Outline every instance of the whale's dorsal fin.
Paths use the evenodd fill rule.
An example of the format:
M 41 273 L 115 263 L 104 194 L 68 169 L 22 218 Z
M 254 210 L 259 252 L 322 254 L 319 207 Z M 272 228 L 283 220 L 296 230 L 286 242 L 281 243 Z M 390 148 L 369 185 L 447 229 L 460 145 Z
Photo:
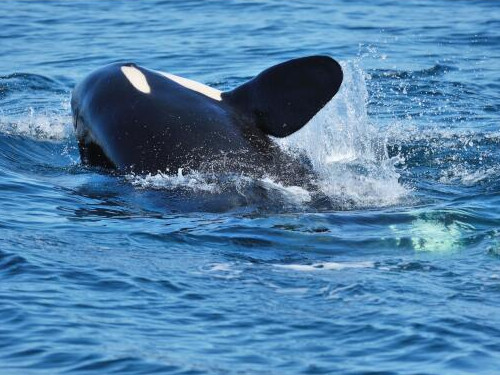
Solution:
M 286 137 L 303 127 L 338 91 L 343 79 L 343 74 L 340 65 L 333 59 L 327 56 L 311 56 L 288 61 L 267 69 L 251 80 L 233 90 L 222 94 L 222 99 L 234 106 L 245 115 L 250 117 L 264 133 L 277 137 Z

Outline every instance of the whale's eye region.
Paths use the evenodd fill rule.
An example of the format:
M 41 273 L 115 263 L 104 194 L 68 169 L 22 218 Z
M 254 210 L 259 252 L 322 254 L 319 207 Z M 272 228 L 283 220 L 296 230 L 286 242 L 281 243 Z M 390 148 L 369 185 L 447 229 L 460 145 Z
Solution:
M 146 77 L 140 70 L 135 67 L 131 66 L 122 66 L 121 69 L 122 72 L 131 84 L 132 84 L 134 88 L 143 93 L 147 94 L 151 94 L 151 89 L 148 82 Z

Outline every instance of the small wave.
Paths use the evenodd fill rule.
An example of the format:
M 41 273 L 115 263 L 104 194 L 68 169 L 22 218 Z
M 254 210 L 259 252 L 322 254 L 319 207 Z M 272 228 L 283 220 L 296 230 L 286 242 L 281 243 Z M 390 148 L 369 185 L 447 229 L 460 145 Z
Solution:
M 29 108 L 24 114 L 6 115 L 0 112 L 0 133 L 7 135 L 14 135 L 32 138 L 42 140 L 57 140 L 55 141 L 67 140 L 73 136 L 73 129 L 71 124 L 72 120 L 70 114 L 61 112 L 55 113 L 41 111 L 37 111 L 33 108 Z
M 31 263 L 25 258 L 16 254 L 8 253 L 0 251 L 0 279 L 4 279 L 14 277 L 25 274 L 44 274 L 43 270 L 39 267 Z
M 200 267 L 200 272 L 210 274 L 210 276 L 217 278 L 221 278 L 229 280 L 232 279 L 236 279 L 241 277 L 244 271 L 236 267 L 237 265 L 233 263 L 211 263 Z
M 383 69 L 377 70 L 369 73 L 372 78 L 405 79 L 413 78 L 436 77 L 441 76 L 446 74 L 449 72 L 458 70 L 457 68 L 450 65 L 441 64 L 437 64 L 432 67 L 420 70 L 410 71 L 387 70 Z
M 29 73 L 14 73 L 0 77 L 0 94 L 5 95 L 10 92 L 29 91 L 37 91 L 39 90 L 50 91 L 58 93 L 66 92 L 66 88 L 59 82 L 47 77 L 41 75 Z
M 435 126 L 423 129 L 411 123 L 399 122 L 396 122 L 386 127 L 385 131 L 387 138 L 387 144 L 389 151 L 389 155 L 395 155 L 405 148 L 410 152 L 423 148 L 427 149 L 429 153 L 435 154 L 441 150 L 453 150 L 465 152 L 473 150 L 478 150 L 477 158 L 479 158 L 486 155 L 481 152 L 494 153 L 496 145 L 500 144 L 500 133 L 496 131 L 490 132 L 484 132 L 456 129 L 449 127 Z M 483 161 L 482 159 L 477 159 L 477 163 Z M 465 156 L 462 152 L 459 156 Z M 405 156 L 408 152 L 402 154 Z
M 339 270 L 355 268 L 374 268 L 376 263 L 369 261 L 362 261 L 360 262 L 326 262 L 311 264 L 310 265 L 306 264 L 275 264 L 274 267 L 291 270 L 305 272 L 310 272 L 326 270 Z
M 216 181 L 209 181 L 207 177 L 197 172 L 192 172 L 185 175 L 180 168 L 177 175 L 169 175 L 159 171 L 155 174 L 150 173 L 144 176 L 138 175 L 133 173 L 125 176 L 126 179 L 134 186 L 144 189 L 150 189 L 173 190 L 181 188 L 196 192 L 201 192 L 216 193 L 220 192 L 220 187 Z

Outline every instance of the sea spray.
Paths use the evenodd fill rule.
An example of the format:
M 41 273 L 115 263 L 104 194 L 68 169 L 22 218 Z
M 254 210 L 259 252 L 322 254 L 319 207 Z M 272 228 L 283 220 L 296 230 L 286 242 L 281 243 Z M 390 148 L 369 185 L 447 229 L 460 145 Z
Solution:
M 305 126 L 301 130 L 286 138 L 277 140 L 281 147 L 290 150 L 297 149 L 306 154 L 319 178 L 319 182 L 322 192 L 338 201 L 343 208 L 393 205 L 401 201 L 408 191 L 399 181 L 399 176 L 394 165 L 402 160 L 398 157 L 389 158 L 387 151 L 385 138 L 371 122 L 367 112 L 368 94 L 365 74 L 357 64 L 345 61 L 342 65 L 344 73 L 344 81 L 338 94 Z
M 17 136 L 21 136 L 37 140 L 43 140 L 62 141 L 67 140 L 73 137 L 73 133 L 71 121 L 71 117 L 68 112 L 63 110 L 49 111 L 36 110 L 32 107 L 28 107 L 24 112 L 13 114 L 7 114 L 4 112 L 0 112 L 0 134 Z

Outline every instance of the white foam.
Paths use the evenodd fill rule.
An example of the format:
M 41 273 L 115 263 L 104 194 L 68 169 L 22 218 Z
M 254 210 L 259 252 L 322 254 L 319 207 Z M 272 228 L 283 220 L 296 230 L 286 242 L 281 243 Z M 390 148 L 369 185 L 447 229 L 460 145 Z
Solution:
M 238 268 L 242 264 L 234 263 L 213 263 L 209 264 L 203 265 L 199 268 L 198 273 L 203 274 L 208 274 L 212 277 L 220 279 L 230 280 L 240 278 L 244 269 Z
M 340 270 L 352 268 L 371 268 L 375 267 L 374 262 L 368 261 L 362 262 L 329 262 L 317 263 L 309 265 L 303 264 L 288 264 L 284 265 L 278 264 L 273 265 L 278 268 L 294 270 L 294 271 L 307 272 L 319 271 L 330 270 Z
M 195 192 L 204 192 L 215 193 L 219 192 L 219 187 L 216 182 L 209 182 L 202 174 L 195 172 L 190 173 L 185 176 L 180 168 L 177 175 L 169 175 L 159 171 L 155 174 L 150 173 L 144 176 L 133 174 L 126 175 L 126 179 L 131 182 L 135 186 L 141 188 L 147 188 L 167 190 L 173 190 L 181 187 L 186 188 Z
M 447 184 L 451 184 L 457 181 L 466 186 L 472 186 L 479 183 L 492 178 L 497 178 L 500 174 L 500 168 L 496 167 L 482 167 L 474 170 L 470 167 L 468 167 L 458 164 L 460 165 L 452 165 L 447 169 L 441 172 L 441 176 L 439 182 Z
M 252 196 L 251 192 L 257 187 L 265 189 L 269 193 L 278 193 L 279 198 L 284 200 L 285 203 L 294 206 L 300 206 L 311 201 L 311 194 L 306 190 L 297 186 L 287 186 L 275 181 L 270 177 L 258 179 L 243 175 L 222 175 L 218 176 L 210 174 L 204 174 L 194 171 L 185 174 L 179 168 L 177 175 L 172 175 L 159 171 L 155 174 L 139 175 L 133 173 L 125 176 L 128 181 L 133 185 L 141 189 L 145 188 L 150 189 L 175 190 L 180 188 L 189 190 L 196 193 L 200 192 L 212 194 L 220 194 L 225 191 L 232 190 L 243 196 L 252 200 Z
M 151 89 L 148 82 L 146 77 L 140 70 L 135 67 L 131 66 L 121 66 L 121 70 L 130 83 L 134 86 L 137 90 L 146 94 L 151 94 Z

